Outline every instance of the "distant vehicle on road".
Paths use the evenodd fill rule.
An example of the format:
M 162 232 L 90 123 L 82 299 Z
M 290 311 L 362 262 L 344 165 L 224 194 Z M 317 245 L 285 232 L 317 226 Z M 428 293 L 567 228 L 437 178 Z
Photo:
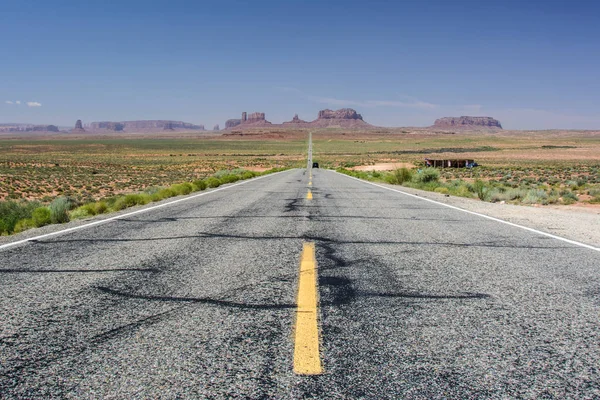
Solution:
M 313 168 L 319 168 L 319 163 L 315 162 L 313 162 L 312 167 Z

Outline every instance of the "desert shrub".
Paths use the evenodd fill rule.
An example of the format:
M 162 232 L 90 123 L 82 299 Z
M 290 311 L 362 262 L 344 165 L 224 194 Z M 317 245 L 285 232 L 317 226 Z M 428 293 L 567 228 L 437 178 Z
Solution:
M 233 183 L 238 181 L 240 179 L 239 176 L 231 174 L 227 175 L 225 175 L 220 178 L 221 184 Z
M 591 199 L 590 198 L 589 203 L 594 204 L 600 204 L 600 194 L 598 195 L 597 195 Z
M 158 192 L 163 188 L 155 186 L 151 186 L 147 188 L 142 192 L 149 195 L 153 195 Z
M 108 211 L 108 207 L 107 203 L 103 201 L 98 201 L 100 202 L 93 203 L 94 209 L 96 214 L 102 214 Z
M 32 216 L 31 218 L 35 227 L 41 227 L 47 225 L 51 223 L 51 213 L 49 208 L 45 207 L 38 207 L 32 212 Z
M 527 190 L 519 188 L 514 188 L 506 191 L 506 197 L 510 200 L 520 200 L 524 198 L 527 194 Z
M 400 168 L 393 171 L 385 177 L 387 183 L 393 184 L 397 184 L 401 185 L 412 180 L 413 176 L 412 171 L 407 168 Z
M 210 178 L 206 179 L 206 183 L 209 188 L 215 188 L 220 186 L 221 184 L 221 180 L 215 177 L 208 177 Z
M 245 180 L 246 179 L 250 179 L 256 176 L 256 173 L 255 173 L 251 171 L 244 171 L 241 176 L 241 178 Z
M 162 189 L 150 196 L 151 200 L 154 201 L 159 201 L 168 198 L 173 197 L 177 195 L 171 188 L 164 188 Z
M 29 218 L 25 219 L 22 219 L 17 222 L 14 228 L 14 233 L 19 233 L 24 231 L 35 227 L 35 223 L 34 223 L 33 219 Z
M 525 197 L 523 198 L 522 202 L 526 204 L 547 204 L 547 200 L 548 196 L 546 192 L 544 190 L 536 189 L 532 189 L 527 192 L 527 193 Z
M 478 179 L 473 183 L 473 190 L 474 192 L 480 200 L 485 200 L 486 198 L 486 194 L 487 190 L 486 186 L 484 182 Z
M 434 190 L 434 191 L 438 193 L 445 194 L 449 194 L 449 189 L 446 187 L 439 187 Z
M 436 182 L 439 180 L 440 174 L 439 170 L 435 168 L 426 168 L 421 171 L 421 172 L 416 174 L 413 179 L 417 182 L 420 183 L 425 183 Z
M 185 195 L 189 194 L 193 191 L 193 187 L 191 183 L 185 182 L 186 183 L 175 184 L 170 186 L 170 189 L 177 195 Z
M 65 197 L 58 197 L 50 203 L 48 207 L 51 213 L 51 221 L 53 224 L 60 223 L 65 223 L 69 221 L 69 216 L 68 211 L 72 208 L 73 202 L 69 198 Z
M 499 188 L 495 188 L 490 190 L 485 194 L 485 199 L 488 201 L 495 203 L 496 202 L 505 201 L 509 200 L 509 198 L 507 192 L 504 192 L 498 189 Z
M 137 205 L 143 205 L 149 203 L 151 199 L 151 197 L 147 195 L 143 194 L 128 194 L 117 199 L 113 206 L 113 210 L 120 210 L 131 207 Z
M 77 208 L 69 213 L 70 220 L 75 220 L 89 217 L 94 215 L 89 212 L 89 208 L 83 207 L 83 206 Z
M 205 181 L 203 180 L 197 180 L 193 182 L 192 183 L 194 191 L 201 191 L 206 189 L 207 187 L 207 185 Z
M 461 197 L 472 198 L 472 193 L 469 189 L 468 186 L 463 184 L 450 189 L 450 194 Z
M 0 201 L 0 235 L 4 235 L 13 233 L 18 220 L 30 218 L 33 212 L 36 208 L 40 207 L 40 203 L 36 202 L 26 202 L 4 201 Z

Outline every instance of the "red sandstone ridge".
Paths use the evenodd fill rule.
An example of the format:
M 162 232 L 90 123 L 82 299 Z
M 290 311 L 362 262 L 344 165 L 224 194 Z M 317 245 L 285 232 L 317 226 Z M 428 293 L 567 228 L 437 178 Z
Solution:
M 243 111 L 240 125 L 247 126 L 256 126 L 273 125 L 265 119 L 265 113 L 257 112 L 252 113 L 248 115 L 245 111 L 244 113 Z
M 299 125 L 308 124 L 308 122 L 303 120 L 299 119 L 298 114 L 295 114 L 295 115 L 291 121 L 284 122 L 283 125 L 286 126 L 293 125 L 291 126 Z
M 360 114 L 358 114 L 355 110 L 348 108 L 343 108 L 335 111 L 327 109 L 319 111 L 317 120 L 315 120 L 309 123 L 311 127 L 330 127 L 353 128 L 364 128 L 371 127 L 371 125 L 365 122 Z
M 452 128 L 466 129 L 471 128 L 486 128 L 503 129 L 499 121 L 493 118 L 489 117 L 478 117 L 463 116 L 459 117 L 446 117 L 437 119 L 432 127 L 445 129 Z
M 241 124 L 241 119 L 230 119 L 226 121 L 225 125 L 225 129 L 232 128 Z

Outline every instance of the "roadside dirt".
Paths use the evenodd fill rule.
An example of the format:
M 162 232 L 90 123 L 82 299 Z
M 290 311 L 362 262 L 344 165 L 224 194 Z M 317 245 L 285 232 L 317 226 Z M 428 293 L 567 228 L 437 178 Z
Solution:
M 392 185 L 381 184 L 385 186 L 408 193 L 409 193 L 464 209 L 500 219 L 580 242 L 600 248 L 600 209 L 597 205 L 575 206 L 535 206 L 515 205 L 483 202 L 478 200 L 452 196 L 448 197 L 442 194 Z

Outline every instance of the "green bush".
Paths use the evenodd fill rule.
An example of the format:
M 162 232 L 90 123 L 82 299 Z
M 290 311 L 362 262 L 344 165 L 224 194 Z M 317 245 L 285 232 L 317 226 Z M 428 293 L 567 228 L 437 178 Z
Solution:
M 474 193 L 478 195 L 477 196 L 480 200 L 484 201 L 486 199 L 486 195 L 487 189 L 484 182 L 478 179 L 474 182 L 473 187 Z
M 220 178 L 221 184 L 224 184 L 237 182 L 240 178 L 239 176 L 231 174 L 223 176 Z
M 245 179 L 243 180 L 254 178 L 257 174 L 251 171 L 244 171 L 241 176 L 241 179 Z
M 413 179 L 417 182 L 420 183 L 425 183 L 436 182 L 439 180 L 440 176 L 440 172 L 438 169 L 429 167 L 424 169 L 419 173 L 416 174 Z
M 51 212 L 49 208 L 45 207 L 37 207 L 32 213 L 32 218 L 31 218 L 35 227 L 41 227 L 47 225 L 51 223 Z
M 79 207 L 69 213 L 70 220 L 75 220 L 89 217 L 94 215 L 89 212 L 89 208 L 82 206 L 83 207 Z
M 150 202 L 151 198 L 150 196 L 143 194 L 129 194 L 124 196 L 117 199 L 113 206 L 113 210 L 120 210 L 138 205 L 144 205 Z
M 201 191 L 206 189 L 207 187 L 207 185 L 205 181 L 203 180 L 197 180 L 193 182 L 192 183 L 195 192 L 196 191 Z
M 548 196 L 546 192 L 544 190 L 536 189 L 532 189 L 527 192 L 527 193 L 525 197 L 523 198 L 522 202 L 526 204 L 547 204 L 547 200 Z
M 51 213 L 51 221 L 53 224 L 60 223 L 65 223 L 69 221 L 69 216 L 68 212 L 71 208 L 73 204 L 71 200 L 65 197 L 58 197 L 51 202 L 48 207 Z
M 0 201 L 0 235 L 5 235 L 13 233 L 18 220 L 30 218 L 34 210 L 40 206 L 40 202 L 20 202 L 18 203 L 14 201 Z
M 596 196 L 589 200 L 589 203 L 594 204 L 600 204 L 600 195 L 596 195 Z
M 19 233 L 24 231 L 35 227 L 35 223 L 34 223 L 33 219 L 29 218 L 27 219 L 22 219 L 17 222 L 14 228 L 14 233 Z
M 412 171 L 407 168 L 403 167 L 404 168 L 397 169 L 392 173 L 395 177 L 398 184 L 402 184 L 406 182 L 411 181 L 413 177 L 413 175 Z
M 215 188 L 220 186 L 221 184 L 221 180 L 215 177 L 208 177 L 210 178 L 206 179 L 206 183 L 209 188 Z
M 193 191 L 193 187 L 191 183 L 185 182 L 186 183 L 175 184 L 170 186 L 170 189 L 177 195 L 185 195 L 189 194 Z
M 159 201 L 168 198 L 173 197 L 177 195 L 176 191 L 175 193 L 171 188 L 163 188 L 158 191 L 150 196 L 152 202 L 153 201 Z
M 446 187 L 437 187 L 434 191 L 438 193 L 445 194 L 449 194 L 449 189 Z
M 108 207 L 107 203 L 103 201 L 98 201 L 100 202 L 93 203 L 95 213 L 98 215 L 98 214 L 102 214 L 108 211 Z
M 472 198 L 472 193 L 467 186 L 463 184 L 450 189 L 450 194 L 461 197 Z

